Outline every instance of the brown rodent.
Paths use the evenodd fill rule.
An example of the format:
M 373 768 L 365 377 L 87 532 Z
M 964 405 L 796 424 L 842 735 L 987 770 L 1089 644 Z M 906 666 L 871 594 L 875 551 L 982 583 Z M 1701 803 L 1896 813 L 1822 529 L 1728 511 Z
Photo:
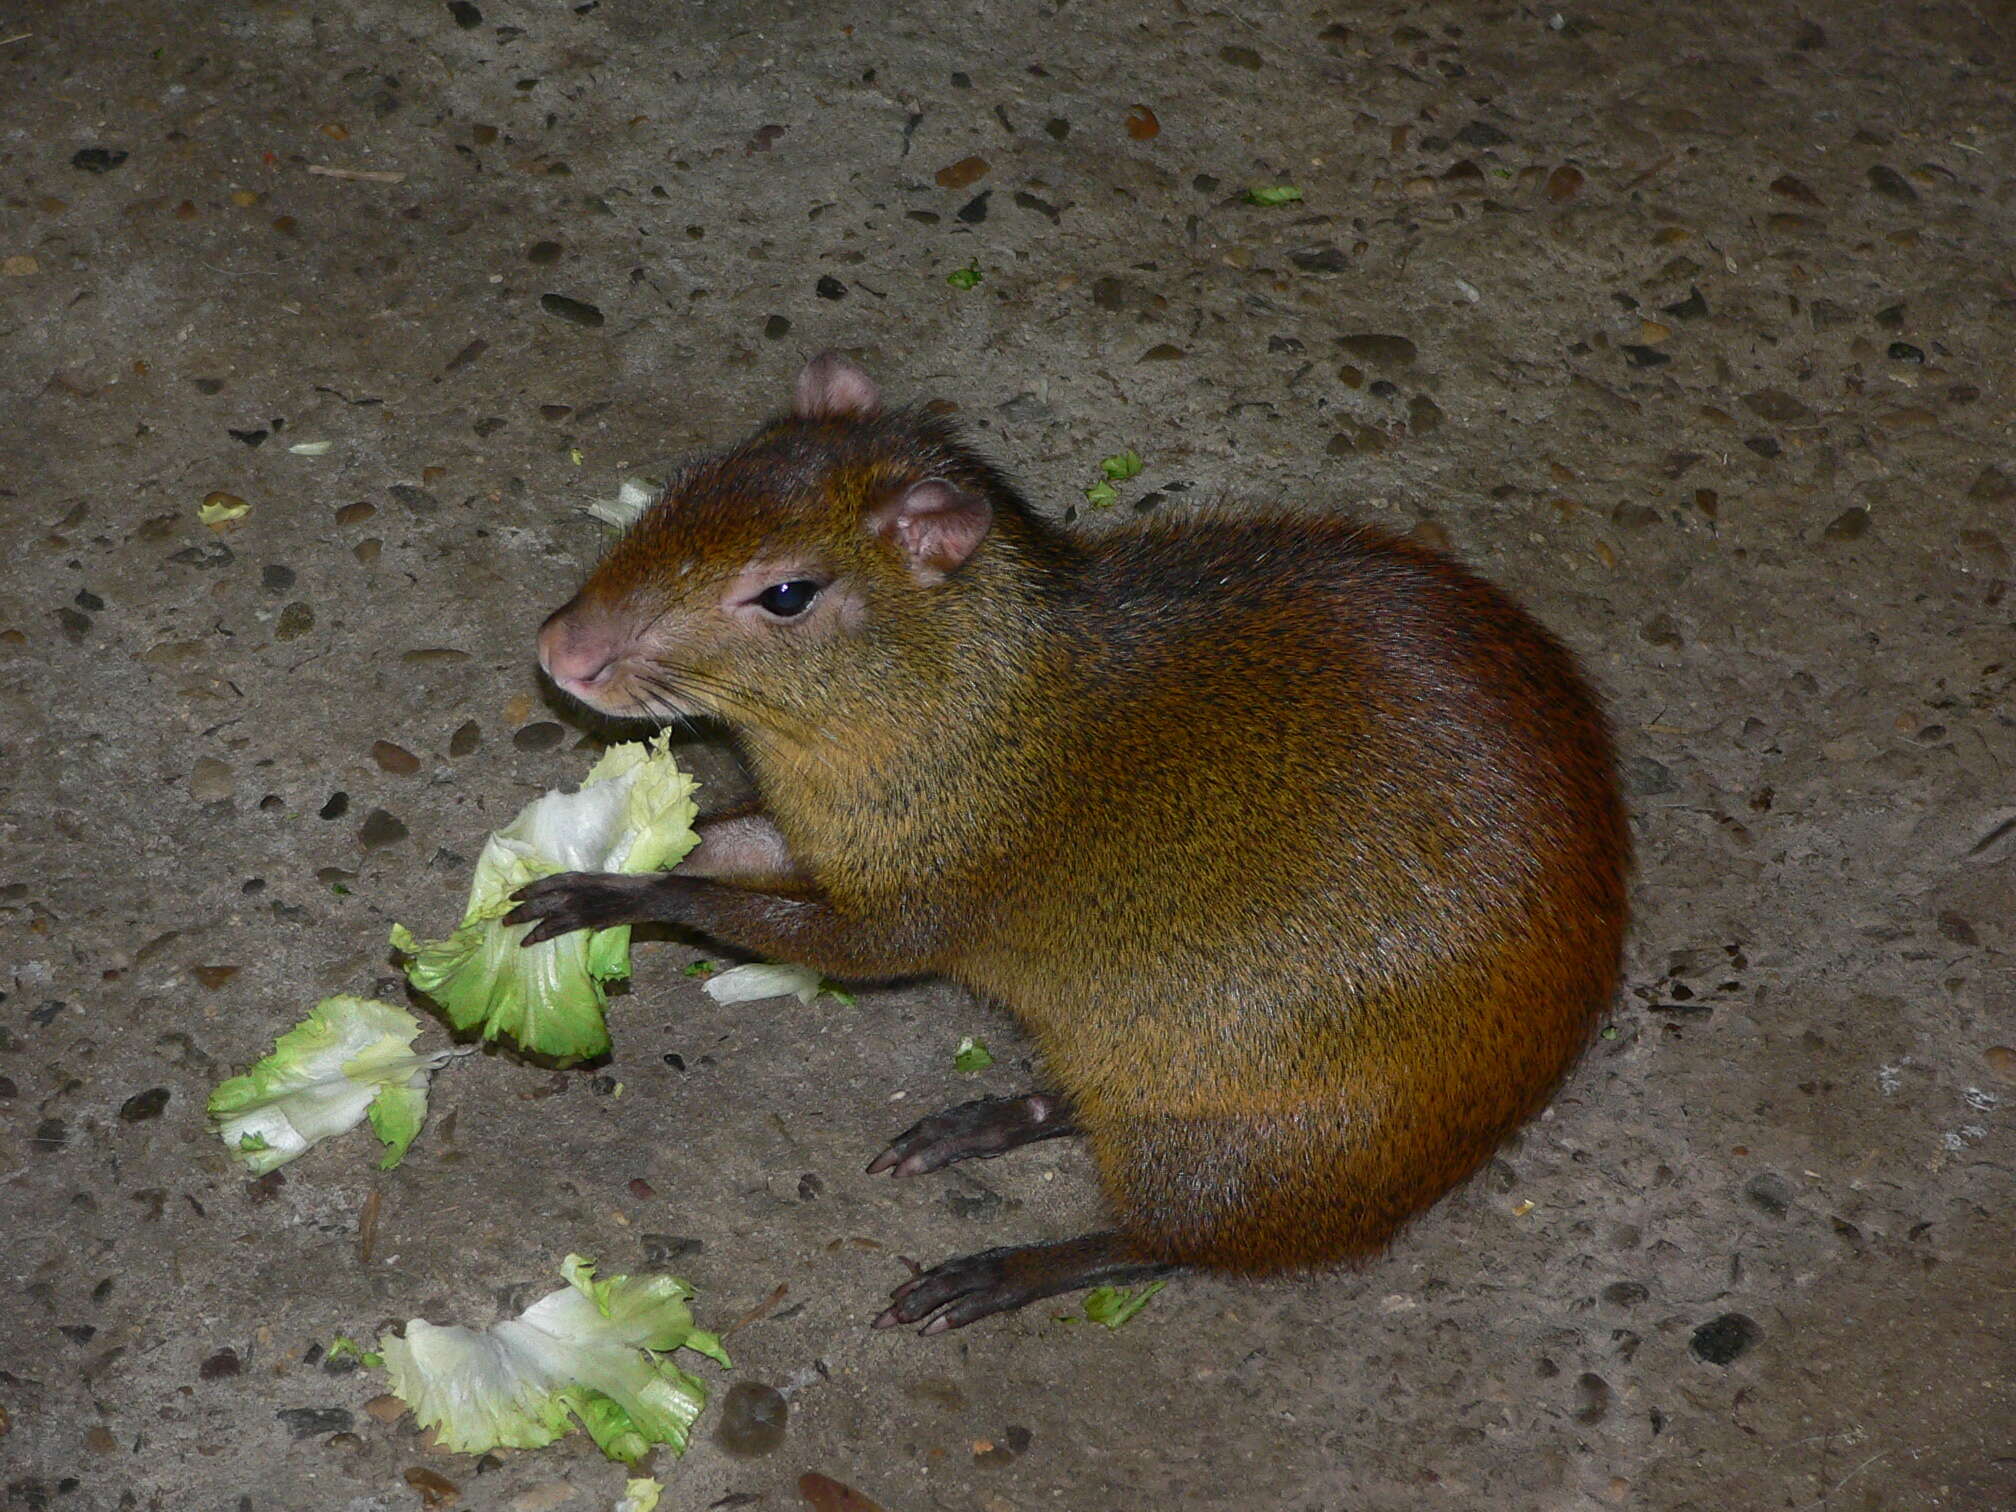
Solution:
M 542 921 L 530 938 L 624 922 L 671 920 L 747 950 L 849 979 L 939 972 L 1008 1007 L 1033 1035 L 1056 1091 L 965 1105 L 910 1129 L 871 1167 L 906 1175 L 1065 1132 L 1087 1135 L 1118 1229 L 1059 1244 L 995 1250 L 947 1263 L 899 1289 L 880 1326 L 929 1318 L 929 1333 L 1063 1290 L 1205 1266 L 1252 1275 L 1363 1258 L 1477 1167 L 1509 1130 L 1543 1106 L 1612 996 L 1618 977 L 1629 844 L 1604 718 L 1566 650 L 1494 588 L 1432 550 L 1341 521 L 1276 514 L 1170 520 L 1084 540 L 1043 521 L 940 419 L 883 409 L 866 373 L 828 353 L 799 375 L 794 413 L 681 474 L 540 632 L 541 661 L 562 689 L 610 714 L 724 719 L 752 770 L 761 805 L 702 824 L 703 844 L 670 875 L 556 877 L 526 888 L 513 921 Z

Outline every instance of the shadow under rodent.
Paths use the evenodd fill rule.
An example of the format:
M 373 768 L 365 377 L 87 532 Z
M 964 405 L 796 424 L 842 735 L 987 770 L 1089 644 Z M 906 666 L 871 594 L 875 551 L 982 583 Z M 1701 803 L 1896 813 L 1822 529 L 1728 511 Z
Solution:
M 870 1168 L 909 1175 L 1065 1133 L 1088 1138 L 1116 1228 L 1059 1244 L 998 1249 L 948 1262 L 899 1288 L 878 1326 L 924 1321 L 932 1333 L 1060 1291 L 1201 1267 L 1261 1275 L 1365 1257 L 1468 1174 L 1554 1091 L 1616 989 L 1629 841 L 1603 714 L 1565 649 L 1499 591 L 1435 551 L 1346 522 L 1273 513 L 1192 516 L 1085 539 L 1046 523 L 942 419 L 884 408 L 871 378 L 829 353 L 800 373 L 793 410 L 734 449 L 688 466 L 540 632 L 541 661 L 560 689 L 607 714 L 724 720 L 754 777 L 757 800 L 701 822 L 702 843 L 672 874 L 558 876 L 529 886 L 510 922 L 537 922 L 528 942 L 577 928 L 660 920 L 841 978 L 941 973 L 1005 1005 L 1031 1030 L 1053 1090 L 965 1105 L 906 1130 Z

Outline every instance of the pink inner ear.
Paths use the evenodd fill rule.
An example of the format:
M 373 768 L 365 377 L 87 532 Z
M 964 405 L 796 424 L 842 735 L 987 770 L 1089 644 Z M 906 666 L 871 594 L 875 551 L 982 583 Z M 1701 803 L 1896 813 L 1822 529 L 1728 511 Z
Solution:
M 814 420 L 870 419 L 880 413 L 881 403 L 879 389 L 872 378 L 861 368 L 836 352 L 827 351 L 813 358 L 800 372 L 795 384 L 794 412 L 799 418 Z
M 992 507 L 983 496 L 964 491 L 942 480 L 932 479 L 912 485 L 896 500 L 870 517 L 873 527 L 896 542 L 908 558 L 914 574 L 930 583 L 941 579 L 968 560 L 987 535 L 992 523 Z

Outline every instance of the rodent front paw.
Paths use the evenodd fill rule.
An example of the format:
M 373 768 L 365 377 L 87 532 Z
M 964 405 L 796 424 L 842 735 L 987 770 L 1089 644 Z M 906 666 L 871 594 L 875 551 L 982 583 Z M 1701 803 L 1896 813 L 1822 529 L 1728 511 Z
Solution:
M 505 925 L 536 925 L 519 943 L 527 947 L 580 929 L 604 929 L 662 916 L 650 907 L 649 897 L 662 886 L 662 879 L 650 875 L 563 873 L 528 884 L 511 895 L 518 906 L 502 918 Z

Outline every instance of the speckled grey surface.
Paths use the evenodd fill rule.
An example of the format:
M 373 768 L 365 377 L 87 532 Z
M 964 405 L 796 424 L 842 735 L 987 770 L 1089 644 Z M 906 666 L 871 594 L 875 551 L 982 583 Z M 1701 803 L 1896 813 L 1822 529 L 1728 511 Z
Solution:
M 363 4 L 106 4 L 14 6 L 0 39 L 0 1450 L 7 1508 L 403 1509 L 442 1476 L 471 1509 L 608 1508 L 623 1477 L 579 1438 L 480 1468 L 362 1410 L 382 1384 L 303 1362 L 310 1346 L 417 1315 L 487 1324 L 545 1288 L 568 1250 L 684 1274 L 717 1327 L 790 1290 L 733 1338 L 734 1375 L 789 1395 L 782 1446 L 736 1459 L 703 1428 L 664 1505 L 795 1507 L 808 1470 L 915 1509 L 1994 1508 L 2016 1504 L 2011 1278 L 2013 727 L 2012 168 L 2007 5 L 1141 6 Z M 898 1186 L 859 1168 L 920 1111 L 1027 1082 L 1014 1029 L 946 986 L 863 992 L 853 1005 L 717 1007 L 679 972 L 692 951 L 644 944 L 607 1067 L 560 1076 L 487 1054 L 440 1075 L 431 1124 L 397 1172 L 374 1172 L 362 1133 L 250 1186 L 201 1122 L 204 1095 L 327 992 L 393 991 L 386 927 L 451 923 L 481 835 L 587 759 L 535 680 L 529 637 L 599 546 L 577 504 L 773 408 L 806 353 L 849 347 L 898 395 L 949 400 L 1045 506 L 1060 511 L 1123 446 L 1148 460 L 1120 501 L 1288 500 L 1442 538 L 1524 598 L 1579 651 L 1614 701 L 1642 854 L 1628 986 L 1604 1038 L 1543 1120 L 1362 1274 L 1289 1284 L 1186 1283 L 1113 1335 L 1036 1309 L 934 1341 L 866 1330 L 901 1263 L 1082 1229 L 1097 1217 L 1084 1155 L 1060 1144 Z M 228 533 L 195 519 L 213 491 L 252 505 Z M 978 1078 L 950 1067 L 966 1033 L 1002 1056 Z M 1300 204 L 1244 203 L 1259 184 L 1297 185 Z

